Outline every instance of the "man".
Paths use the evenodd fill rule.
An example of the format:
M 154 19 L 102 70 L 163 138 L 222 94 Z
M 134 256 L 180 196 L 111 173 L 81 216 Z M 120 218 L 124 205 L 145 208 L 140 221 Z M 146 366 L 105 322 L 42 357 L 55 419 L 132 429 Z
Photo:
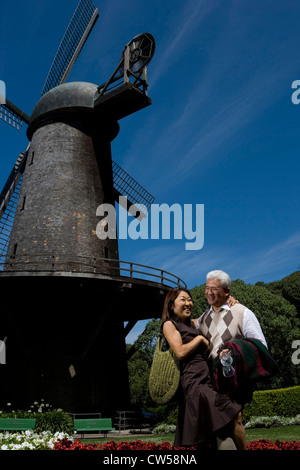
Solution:
M 267 348 L 267 343 L 258 320 L 253 312 L 243 305 L 238 303 L 229 308 L 227 302 L 230 295 L 231 281 L 228 274 L 219 270 L 208 272 L 205 291 L 205 295 L 210 306 L 198 320 L 198 326 L 201 330 L 203 335 L 211 342 L 211 348 L 209 357 L 212 359 L 216 357 L 218 349 L 222 343 L 235 339 L 246 338 L 255 338 L 261 341 Z
M 267 347 L 266 341 L 260 325 L 254 313 L 246 307 L 241 304 L 237 303 L 230 307 L 227 302 L 230 295 L 231 280 L 228 274 L 219 270 L 208 272 L 205 291 L 205 295 L 210 306 L 198 320 L 197 325 L 201 330 L 202 334 L 210 341 L 210 349 L 209 358 L 213 359 L 217 356 L 217 352 L 222 343 L 241 338 L 255 338 L 261 341 Z M 217 446 L 218 450 L 232 450 L 237 449 L 231 437 L 223 439 L 217 439 Z

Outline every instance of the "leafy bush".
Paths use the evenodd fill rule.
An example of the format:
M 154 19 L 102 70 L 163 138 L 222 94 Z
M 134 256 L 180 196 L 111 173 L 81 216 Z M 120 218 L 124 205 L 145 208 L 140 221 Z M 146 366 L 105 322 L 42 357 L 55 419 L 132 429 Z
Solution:
M 74 430 L 73 420 L 69 414 L 60 409 L 52 409 L 52 406 L 46 403 L 42 399 L 40 403 L 36 402 L 31 406 L 29 410 L 13 410 L 10 403 L 7 404 L 6 410 L 0 410 L 0 418 L 32 418 L 36 420 L 35 432 L 39 432 L 48 431 L 52 433 L 62 432 L 68 434 L 73 434 Z
M 59 432 L 63 432 L 71 435 L 74 431 L 74 426 L 72 418 L 65 412 L 61 410 L 54 410 L 36 415 L 36 425 L 35 429 L 37 432 L 48 431 L 54 433 Z
M 175 401 L 171 401 L 164 405 L 160 405 L 155 407 L 148 407 L 148 410 L 155 414 L 156 419 L 154 420 L 158 424 L 176 424 L 177 420 L 178 410 L 178 402 L 176 399 Z
M 300 414 L 299 414 L 294 417 L 271 416 L 259 417 L 253 417 L 244 425 L 245 429 L 254 428 L 265 428 L 285 426 L 289 426 L 300 425 Z
M 175 433 L 176 427 L 176 425 L 170 424 L 161 424 L 153 429 L 152 433 L 155 435 L 160 434 L 168 434 Z
M 300 386 L 295 386 L 282 389 L 254 391 L 252 402 L 246 404 L 243 410 L 243 420 L 249 421 L 251 417 L 258 416 L 283 416 L 288 417 L 300 414 Z
M 171 410 L 170 411 L 167 417 L 166 423 L 176 425 L 177 421 L 178 413 L 178 406 L 175 406 L 177 407 Z

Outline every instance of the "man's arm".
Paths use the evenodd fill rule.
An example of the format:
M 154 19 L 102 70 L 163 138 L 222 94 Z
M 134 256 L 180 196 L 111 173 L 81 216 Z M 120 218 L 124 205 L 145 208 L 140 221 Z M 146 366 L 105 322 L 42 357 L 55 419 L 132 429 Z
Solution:
M 254 338 L 259 340 L 267 347 L 267 343 L 259 322 L 257 318 L 253 312 L 247 308 L 246 308 L 244 313 L 243 326 L 243 333 L 246 338 Z

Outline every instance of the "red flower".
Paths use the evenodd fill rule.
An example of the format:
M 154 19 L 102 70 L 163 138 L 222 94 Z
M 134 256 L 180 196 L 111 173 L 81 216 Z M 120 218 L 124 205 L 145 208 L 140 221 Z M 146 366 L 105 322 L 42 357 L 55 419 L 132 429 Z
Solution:
M 273 443 L 272 441 L 264 439 L 258 439 L 260 440 L 253 441 L 247 444 L 247 450 L 300 450 L 300 442 L 293 441 L 289 442 L 285 441 L 281 441 L 277 440 Z
M 66 438 L 55 442 L 53 450 L 107 450 L 111 451 L 120 450 L 165 450 L 169 451 L 188 450 L 194 450 L 194 447 L 186 448 L 175 447 L 165 440 L 162 444 L 158 444 L 151 442 L 144 442 L 140 440 L 134 441 L 126 441 L 116 442 L 112 440 L 102 444 L 85 444 L 77 440 L 74 443 Z M 289 442 L 276 440 L 275 442 L 264 439 L 258 439 L 247 444 L 247 450 L 300 450 L 300 442 L 294 441 Z

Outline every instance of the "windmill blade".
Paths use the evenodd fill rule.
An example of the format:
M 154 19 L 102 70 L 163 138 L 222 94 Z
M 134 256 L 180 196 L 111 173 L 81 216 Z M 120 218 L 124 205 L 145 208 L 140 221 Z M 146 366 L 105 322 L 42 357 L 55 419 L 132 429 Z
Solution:
M 25 152 L 20 153 L 20 154 L 0 194 L 0 221 L 6 209 L 9 204 L 10 200 L 14 193 L 18 185 L 24 171 L 30 144 L 29 144 Z
M 72 68 L 87 39 L 99 16 L 99 11 L 90 0 L 80 0 L 59 47 L 47 77 L 42 93 L 42 95 L 55 86 L 65 82 Z M 18 130 L 22 127 L 23 122 L 29 125 L 30 117 L 7 99 L 0 99 L 0 119 Z
M 13 224 L 21 187 L 24 170 L 27 158 L 28 150 L 27 148 L 26 152 L 22 152 L 19 156 L 0 195 L 0 270 L 2 270 L 5 265 L 6 257 L 10 239 L 10 235 Z
M 19 198 L 22 181 L 22 174 L 20 179 L 16 185 L 14 192 L 12 193 L 8 203 L 4 211 L 1 215 L 0 222 L 0 270 L 2 270 L 5 265 L 6 257 L 10 239 L 10 234 L 12 229 L 18 202 Z
M 50 69 L 41 94 L 43 95 L 52 88 L 65 82 L 75 62 L 85 43 L 99 16 L 99 11 L 90 0 L 80 0 L 62 40 Z
M 152 203 L 154 202 L 155 198 L 133 178 L 123 169 L 115 162 L 113 160 L 112 164 L 113 174 L 113 182 L 114 186 L 115 198 L 117 202 L 121 202 L 118 196 L 124 196 L 127 200 L 127 204 L 125 208 L 128 210 L 133 204 L 139 213 L 137 216 L 137 218 L 146 216 L 145 211 L 145 206 L 148 211 Z
M 29 116 L 16 106 L 8 100 L 6 99 L 4 105 L 4 103 L 0 105 L 0 119 L 1 119 L 5 122 L 18 130 L 21 126 L 22 128 L 22 123 L 24 122 L 29 125 L 30 118 Z

